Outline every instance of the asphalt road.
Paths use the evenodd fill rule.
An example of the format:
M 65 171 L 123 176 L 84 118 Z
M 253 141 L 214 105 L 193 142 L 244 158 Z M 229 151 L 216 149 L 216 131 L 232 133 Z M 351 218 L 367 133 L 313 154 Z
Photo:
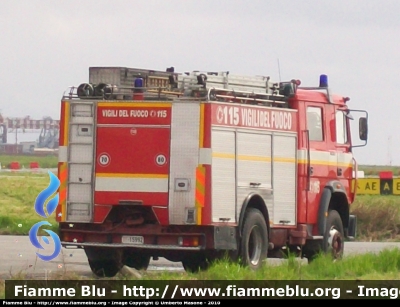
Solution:
M 40 259 L 36 254 L 38 252 L 44 255 L 48 255 L 53 251 L 40 250 L 33 246 L 30 241 L 28 236 L 11 236 L 5 235 L 0 237 L 0 244 L 1 248 L 0 259 L 0 279 L 21 278 L 49 278 L 62 275 L 67 272 L 82 276 L 93 277 L 85 254 L 82 249 L 72 248 L 63 248 L 58 256 L 54 259 L 48 262 Z M 151 261 L 150 265 L 148 269 L 153 271 L 162 270 L 173 270 L 184 271 L 180 262 L 170 262 L 161 257 L 158 261 Z M 50 250 L 53 247 L 49 246 Z
M 1 248 L 0 261 L 0 279 L 21 278 L 40 278 L 49 279 L 66 274 L 74 274 L 81 276 L 93 277 L 87 261 L 85 253 L 82 249 L 65 249 L 64 247 L 58 257 L 51 261 L 47 262 L 42 260 L 36 256 L 36 252 L 43 254 L 47 252 L 43 250 L 39 250 L 31 245 L 28 236 L 0 236 L 0 244 Z M 375 253 L 387 248 L 400 248 L 400 243 L 390 242 L 346 242 L 345 251 L 345 257 L 352 254 L 372 252 Z M 184 271 L 180 262 L 170 262 L 163 258 L 156 261 L 151 261 L 148 270 L 153 271 Z M 271 262 L 281 262 L 281 259 L 270 259 Z

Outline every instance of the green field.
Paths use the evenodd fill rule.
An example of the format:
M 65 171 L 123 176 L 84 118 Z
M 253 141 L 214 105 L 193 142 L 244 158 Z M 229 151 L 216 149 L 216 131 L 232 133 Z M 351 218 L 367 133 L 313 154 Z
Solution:
M 49 175 L 45 173 L 44 174 L 18 173 L 7 173 L 3 172 L 0 176 L 1 183 L 0 186 L 0 234 L 23 235 L 27 235 L 32 225 L 44 219 L 34 211 L 34 203 L 38 194 L 49 185 Z M 53 215 L 47 220 L 53 225 L 53 229 L 57 229 L 54 216 Z
M 21 168 L 25 168 L 26 169 L 30 168 L 30 163 L 33 162 L 38 162 L 40 168 L 57 168 L 58 158 L 56 155 L 41 156 L 29 155 L 6 155 L 0 154 L 0 162 L 2 169 L 6 169 L 10 168 L 10 163 L 13 162 L 17 162 L 19 163 Z
M 390 166 L 370 165 L 359 165 L 358 167 L 360 171 L 364 171 L 365 176 L 378 176 L 380 171 L 391 171 L 393 174 L 393 176 L 400 176 L 400 166 Z
M 2 168 L 9 168 L 10 162 L 20 162 L 21 167 L 28 168 L 31 162 L 38 162 L 41 168 L 57 168 L 58 157 L 55 155 L 40 156 L 30 155 L 10 155 L 0 154 L 0 163 L 2 166 Z M 380 171 L 392 171 L 394 176 L 400 176 L 400 166 L 394 166 L 372 165 L 359 165 L 358 167 L 360 171 L 364 171 L 366 176 L 378 176 Z
M 39 193 L 49 185 L 49 175 L 46 173 L 24 173 L 2 172 L 0 175 L 0 234 L 6 234 L 27 235 L 31 226 L 42 219 L 35 212 L 33 206 L 36 198 Z M 391 195 L 359 195 L 354 203 L 351 207 L 351 212 L 358 216 L 357 240 L 362 241 L 400 241 L 400 197 Z M 49 222 L 56 228 L 54 216 L 49 217 Z

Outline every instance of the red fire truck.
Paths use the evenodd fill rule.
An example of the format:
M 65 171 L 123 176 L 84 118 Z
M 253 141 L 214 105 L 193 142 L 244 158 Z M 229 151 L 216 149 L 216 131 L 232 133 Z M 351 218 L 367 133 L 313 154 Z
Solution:
M 330 92 L 327 75 L 321 75 L 317 87 L 302 87 L 299 80 L 275 82 L 268 77 L 234 75 L 227 72 L 205 72 L 199 71 L 176 73 L 172 67 L 164 71 L 117 67 L 89 67 L 89 82 L 70 88 L 64 93 L 61 104 L 58 175 L 60 182 L 57 218 L 62 246 L 83 248 L 95 275 L 110 277 L 118 273 L 123 265 L 138 269 L 146 269 L 150 261 L 163 257 L 171 261 L 182 262 L 184 269 L 191 272 L 207 268 L 213 260 L 225 256 L 257 270 L 266 258 L 283 257 L 289 252 L 310 260 L 322 251 L 340 259 L 343 253 L 345 241 L 354 239 L 356 231 L 356 216 L 349 214 L 355 196 L 357 164 L 353 156 L 353 147 L 367 144 L 367 111 L 348 109 L 348 98 Z M 350 126 L 356 120 L 358 131 L 356 137 L 351 135 Z

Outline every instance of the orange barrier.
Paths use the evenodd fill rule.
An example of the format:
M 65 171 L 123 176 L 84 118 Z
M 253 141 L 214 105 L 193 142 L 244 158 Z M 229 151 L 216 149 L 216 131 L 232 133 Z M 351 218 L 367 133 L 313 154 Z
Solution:
M 19 162 L 13 161 L 15 162 L 11 162 L 10 165 L 10 169 L 15 170 L 20 169 L 20 165 Z
M 30 162 L 30 167 L 31 169 L 35 169 L 39 168 L 39 163 L 37 162 Z

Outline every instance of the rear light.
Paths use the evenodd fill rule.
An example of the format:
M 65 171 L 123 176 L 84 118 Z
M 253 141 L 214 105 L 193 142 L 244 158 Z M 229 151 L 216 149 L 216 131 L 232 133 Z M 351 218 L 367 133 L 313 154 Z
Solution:
M 189 236 L 185 237 L 178 237 L 178 244 L 179 246 L 188 247 L 195 247 L 199 246 L 199 238 L 197 237 L 192 237 Z

